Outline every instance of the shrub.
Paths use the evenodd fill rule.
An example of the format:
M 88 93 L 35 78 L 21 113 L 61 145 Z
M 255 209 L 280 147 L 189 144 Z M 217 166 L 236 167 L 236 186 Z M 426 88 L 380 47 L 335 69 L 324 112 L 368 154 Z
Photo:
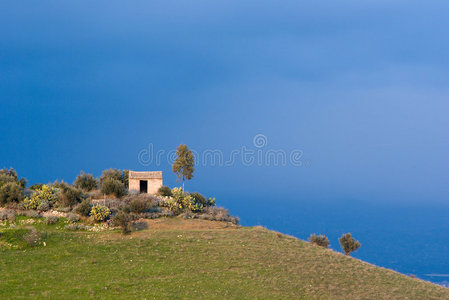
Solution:
M 63 199 L 63 194 L 61 188 L 56 188 L 53 186 L 54 190 L 55 188 L 55 193 L 53 194 L 52 201 L 49 203 L 52 208 L 54 208 L 58 206 L 63 204 L 64 200 Z
M 31 231 L 23 236 L 23 240 L 31 247 L 33 247 L 39 245 L 41 241 L 41 234 L 38 232 L 33 228 Z
M 74 223 L 79 221 L 80 219 L 81 218 L 77 215 L 72 213 L 67 214 L 67 217 L 66 217 L 68 221 Z
M 36 188 L 36 189 L 32 194 L 30 198 L 28 196 L 24 201 L 24 207 L 27 209 L 38 209 L 44 211 L 48 210 L 50 208 L 50 204 L 53 200 L 53 197 L 55 193 L 55 189 L 52 187 L 48 185 L 41 185 L 40 188 Z M 38 208 L 40 207 L 41 209 Z
M 102 182 L 101 189 L 102 193 L 108 195 L 114 194 L 115 196 L 119 198 L 126 194 L 126 192 L 124 184 L 120 181 L 116 179 L 112 178 L 105 178 Z
M 330 242 L 326 236 L 322 235 L 320 235 L 312 234 L 308 239 L 310 242 L 316 245 L 326 248 L 328 248 L 330 244 Z
M 207 200 L 206 199 L 203 195 L 197 192 L 192 192 L 194 193 L 190 193 L 190 194 L 194 200 L 204 205 L 206 205 Z
M 193 200 L 194 209 L 192 211 L 196 212 L 200 212 L 204 209 L 203 208 L 210 206 L 215 206 L 215 198 L 210 198 L 206 199 L 202 194 L 195 192 L 190 194 Z
M 26 188 L 27 180 L 25 178 L 21 178 L 21 179 L 17 181 L 17 182 L 22 189 L 25 189 Z
M 169 210 L 173 212 L 174 214 L 178 214 L 186 210 L 191 210 L 195 209 L 192 199 L 192 197 L 186 192 L 185 192 L 180 188 L 173 188 L 172 193 L 172 197 L 164 201 L 163 205 Z
M 239 219 L 238 217 L 234 217 L 230 215 L 228 210 L 224 208 L 218 207 L 206 207 L 203 214 L 199 215 L 199 218 L 214 221 L 219 221 L 230 222 L 236 225 L 239 224 Z
M 97 181 L 93 176 L 92 174 L 85 174 L 82 170 L 80 174 L 81 175 L 78 175 L 75 181 L 74 186 L 87 192 L 96 189 L 97 185 Z
M 47 225 L 49 225 L 56 224 L 59 220 L 59 218 L 57 216 L 51 215 L 47 217 L 45 221 Z
M 24 203 L 24 207 L 27 209 L 31 209 L 35 210 L 40 205 L 41 201 L 41 200 L 36 197 L 31 197 L 33 198 L 25 198 Z
M 64 207 L 71 207 L 82 201 L 84 197 L 82 191 L 74 187 L 64 183 L 60 185 L 61 193 L 59 199 L 60 205 Z
M 57 180 L 51 185 L 55 188 L 61 189 L 65 186 L 68 184 L 63 181 L 60 182 Z
M 22 187 L 17 184 L 17 183 L 13 182 L 9 182 L 7 183 L 6 183 L 0 187 L 0 204 L 15 203 L 19 203 L 22 199 Z
M 127 187 L 128 189 L 128 184 L 129 172 L 128 170 L 124 170 L 122 171 L 118 169 L 109 169 L 103 171 L 101 176 L 100 179 L 100 183 L 102 184 L 105 179 L 108 178 L 112 178 L 122 182 L 126 189 Z
M 166 186 L 162 186 L 158 189 L 158 193 L 156 193 L 160 196 L 166 197 L 170 197 L 172 196 L 172 192 L 170 188 L 171 187 Z
M 136 199 L 142 200 L 146 202 L 148 207 L 151 207 L 159 205 L 159 202 L 160 198 L 156 196 L 144 193 L 140 194 L 141 193 L 134 195 L 129 194 L 123 197 L 122 199 L 118 200 L 116 200 L 120 203 L 125 203 L 129 204 L 132 201 Z
M 16 216 L 16 212 L 13 210 L 6 209 L 4 210 L 0 210 L 0 221 L 2 221 L 7 220 L 12 221 L 14 220 Z
M 12 168 L 8 169 L 4 168 L 5 169 L 0 169 L 0 187 L 7 183 L 12 183 L 12 182 L 17 184 L 23 189 L 26 187 L 27 181 L 25 178 L 23 178 L 19 180 L 18 177 L 17 172 Z
M 122 181 L 122 174 L 121 170 L 110 168 L 112 169 L 105 170 L 103 171 L 101 176 L 100 179 L 101 184 L 102 184 L 104 180 L 108 178 L 112 178 L 118 180 L 118 181 Z
M 43 184 L 41 183 L 36 183 L 35 185 L 34 183 L 31 187 L 30 185 L 30 189 L 34 191 L 42 188 Z
M 105 206 L 97 205 L 93 207 L 92 208 L 90 214 L 95 220 L 101 222 L 107 220 L 110 215 L 110 209 Z
M 131 218 L 129 214 L 123 211 L 119 211 L 113 218 L 113 222 L 114 226 L 118 226 L 122 228 L 122 232 L 123 234 L 127 234 L 131 232 Z
M 148 202 L 143 199 L 138 199 L 140 198 L 136 199 L 135 199 L 130 202 L 129 207 L 130 212 L 137 213 L 142 213 L 146 211 L 149 207 L 148 206 Z
M 18 181 L 18 176 L 16 171 L 12 168 L 8 169 L 4 168 L 5 169 L 0 169 L 0 181 L 1 183 L 16 182 Z
M 84 199 L 82 202 L 75 207 L 75 212 L 83 216 L 89 216 L 91 211 L 91 204 L 89 200 L 88 199 Z
M 53 200 L 53 196 L 55 192 L 54 188 L 48 185 L 43 185 L 38 189 L 36 189 L 34 193 L 31 196 L 31 198 L 26 198 L 24 201 L 24 205 L 26 209 L 37 209 L 44 201 L 48 203 L 48 206 L 47 211 L 49 208 L 49 203 Z M 43 208 L 45 208 L 45 204 L 44 203 Z
M 192 211 L 197 212 L 201 212 L 206 205 L 207 201 L 205 197 L 199 193 L 195 192 L 193 193 L 191 193 L 190 196 L 192 197 L 193 205 L 194 206 L 192 210 Z
M 345 233 L 347 234 L 343 234 L 339 239 L 340 245 L 346 256 L 349 256 L 350 253 L 355 251 L 361 247 L 361 244 L 356 240 L 352 237 L 351 233 Z
M 50 205 L 48 201 L 44 200 L 43 199 L 39 205 L 38 204 L 37 210 L 42 211 L 48 211 L 50 209 Z
M 128 188 L 129 184 L 129 172 L 128 170 L 124 170 L 122 171 L 118 169 L 107 169 L 109 170 L 104 170 L 100 178 L 100 183 L 102 187 L 102 190 L 103 194 L 114 194 L 118 197 L 119 197 L 123 196 Z M 104 182 L 108 179 L 113 179 L 123 184 L 123 191 L 121 191 L 121 189 L 117 191 L 107 192 L 103 191 L 103 186 Z
M 215 206 L 216 204 L 215 198 L 208 198 L 206 204 L 206 206 Z
M 129 170 L 123 170 L 122 173 L 122 178 L 121 178 L 123 183 L 125 187 L 125 189 L 128 189 L 129 187 Z

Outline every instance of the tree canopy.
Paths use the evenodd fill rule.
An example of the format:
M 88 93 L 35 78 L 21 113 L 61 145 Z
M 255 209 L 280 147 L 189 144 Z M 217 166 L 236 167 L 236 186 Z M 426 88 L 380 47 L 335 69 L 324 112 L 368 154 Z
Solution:
M 172 170 L 177 176 L 177 182 L 182 181 L 182 187 L 184 191 L 184 184 L 185 180 L 191 180 L 194 176 L 193 174 L 195 170 L 194 165 L 195 161 L 194 156 L 191 150 L 184 144 L 182 144 L 177 147 L 177 152 L 176 150 L 177 157 L 175 161 L 172 166 Z

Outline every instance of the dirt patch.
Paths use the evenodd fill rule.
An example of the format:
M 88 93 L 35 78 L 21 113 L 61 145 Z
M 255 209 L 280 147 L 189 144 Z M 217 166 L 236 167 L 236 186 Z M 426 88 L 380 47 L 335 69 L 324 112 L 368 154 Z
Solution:
M 148 223 L 148 230 L 205 230 L 228 229 L 232 229 L 239 228 L 240 226 L 232 224 L 233 223 L 214 221 L 195 219 L 171 218 L 160 218 L 158 219 L 152 219 L 138 220 Z
M 124 235 L 117 233 L 111 233 L 95 237 L 98 239 L 105 240 L 110 240 L 134 238 L 146 238 L 153 233 L 163 231 L 208 231 L 231 230 L 241 228 L 241 226 L 226 222 L 214 221 L 195 219 L 186 219 L 179 217 L 173 218 L 144 219 L 140 219 L 134 222 L 138 224 L 139 229 L 133 226 L 137 230 L 128 235 Z

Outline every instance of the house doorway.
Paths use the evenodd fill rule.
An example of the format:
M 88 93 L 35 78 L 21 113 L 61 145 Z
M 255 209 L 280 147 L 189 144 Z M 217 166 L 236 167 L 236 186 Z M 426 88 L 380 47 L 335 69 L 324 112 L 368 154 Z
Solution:
M 148 181 L 146 180 L 140 180 L 140 193 L 148 193 Z

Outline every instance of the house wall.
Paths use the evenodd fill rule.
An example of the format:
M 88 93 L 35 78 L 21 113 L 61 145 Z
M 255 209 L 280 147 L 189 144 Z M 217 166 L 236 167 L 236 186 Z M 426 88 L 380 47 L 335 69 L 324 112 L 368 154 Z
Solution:
M 156 194 L 161 186 L 163 185 L 163 183 L 162 179 L 149 179 L 148 182 L 148 193 L 151 194 Z
M 148 194 L 156 194 L 158 190 L 163 184 L 163 180 L 161 179 L 148 179 L 142 178 L 140 179 L 129 179 L 129 191 L 136 190 L 134 191 L 139 191 L 140 189 L 140 180 L 147 180 L 148 182 Z

